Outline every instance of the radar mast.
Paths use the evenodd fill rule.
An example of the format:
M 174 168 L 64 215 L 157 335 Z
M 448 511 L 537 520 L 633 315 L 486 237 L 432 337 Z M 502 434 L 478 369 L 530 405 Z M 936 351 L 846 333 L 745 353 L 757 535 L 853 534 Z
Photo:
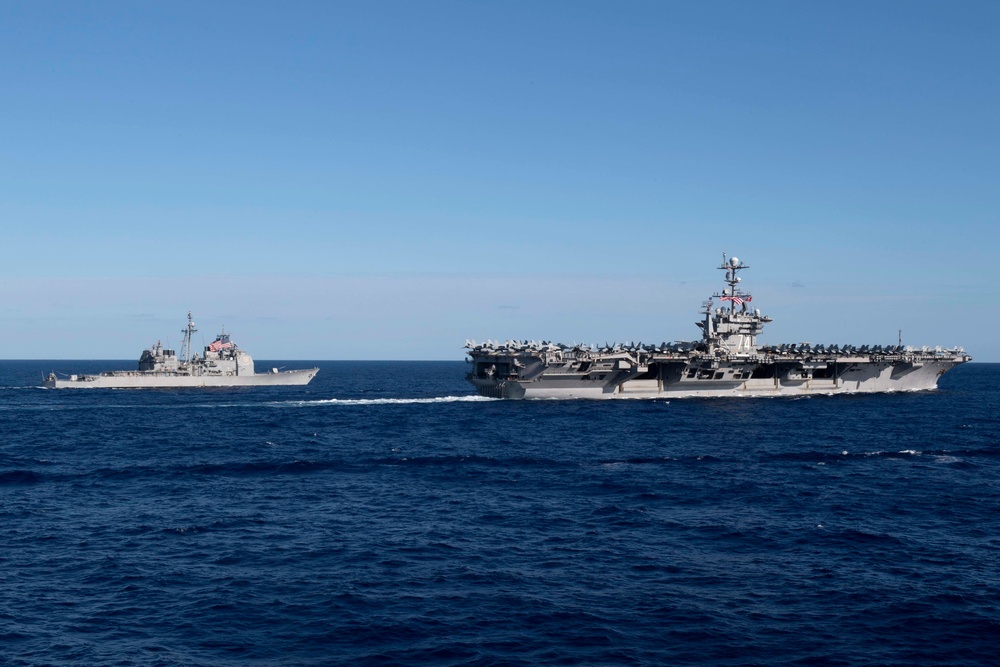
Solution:
M 725 281 L 730 287 L 723 290 L 722 294 L 712 295 L 722 300 L 730 302 L 730 313 L 734 313 L 737 306 L 742 306 L 746 303 L 752 301 L 752 297 L 748 294 L 743 293 L 738 286 L 742 279 L 737 275 L 739 271 L 750 268 L 735 256 L 727 259 L 726 253 L 723 253 L 723 262 L 719 269 L 726 271 Z
M 192 334 L 197 331 L 192 318 L 192 313 L 189 311 L 187 316 L 188 320 L 186 328 L 182 330 L 183 338 L 181 353 L 181 359 L 185 360 L 186 363 L 190 364 L 192 359 L 191 340 Z

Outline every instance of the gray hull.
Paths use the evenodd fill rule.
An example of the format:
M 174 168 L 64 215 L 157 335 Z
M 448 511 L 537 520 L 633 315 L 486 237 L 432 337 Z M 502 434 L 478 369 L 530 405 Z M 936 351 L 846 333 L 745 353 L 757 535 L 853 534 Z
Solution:
M 71 376 L 67 379 L 49 378 L 42 385 L 47 388 L 66 389 L 97 389 L 104 388 L 127 389 L 158 388 L 197 388 L 220 387 L 261 386 L 303 386 L 308 384 L 318 372 L 319 368 L 311 368 L 273 373 L 227 376 L 197 376 L 152 372 L 112 372 L 95 375 Z
M 872 363 L 851 365 L 852 369 L 845 377 L 800 379 L 776 378 L 735 380 L 693 379 L 679 379 L 672 382 L 655 379 L 634 380 L 613 384 L 592 380 L 561 381 L 551 382 L 543 374 L 530 381 L 509 380 L 493 381 L 487 379 L 469 378 L 480 395 L 497 398 L 550 399 L 651 399 L 709 397 L 771 397 L 924 391 L 936 389 L 939 377 L 958 363 L 949 361 L 923 363 L 919 368 L 900 374 L 900 366 Z

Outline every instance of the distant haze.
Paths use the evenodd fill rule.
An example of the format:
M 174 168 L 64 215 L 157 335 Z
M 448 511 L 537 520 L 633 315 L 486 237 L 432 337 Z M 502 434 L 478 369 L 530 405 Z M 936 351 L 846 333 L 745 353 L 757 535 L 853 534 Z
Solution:
M 312 276 L 186 277 L 170 280 L 171 291 L 163 292 L 164 278 L 67 280 L 38 278 L 15 286 L 6 300 L 7 317 L 0 339 L 6 358 L 129 358 L 158 340 L 178 346 L 189 308 L 200 331 L 194 337 L 198 349 L 225 328 L 236 342 L 261 359 L 462 359 L 465 339 L 529 339 L 602 344 L 607 341 L 659 342 L 700 337 L 695 325 L 701 302 L 721 285 L 705 279 L 683 283 L 663 276 L 481 275 L 390 275 Z M 766 327 L 762 342 L 793 342 L 875 344 L 895 343 L 900 327 L 906 344 L 964 345 L 975 355 L 971 333 L 956 326 L 969 304 L 960 303 L 948 289 L 929 290 L 920 296 L 898 293 L 872 294 L 867 285 L 820 283 L 808 289 L 764 281 L 757 290 L 747 271 L 744 286 L 756 296 L 753 304 L 776 320 Z M 30 290 L 32 298 L 16 298 Z M 710 265 L 703 273 L 714 278 Z

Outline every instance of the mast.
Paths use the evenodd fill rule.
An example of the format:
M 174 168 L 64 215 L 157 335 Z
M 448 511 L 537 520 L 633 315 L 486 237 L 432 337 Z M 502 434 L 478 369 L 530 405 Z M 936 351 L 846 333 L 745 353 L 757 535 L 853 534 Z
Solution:
M 741 306 L 745 303 L 750 301 L 751 297 L 743 293 L 738 289 L 737 285 L 741 282 L 741 278 L 737 275 L 739 271 L 750 268 L 735 256 L 727 259 L 726 253 L 723 253 L 723 262 L 719 269 L 726 271 L 725 281 L 729 286 L 728 290 L 723 290 L 722 295 L 713 295 L 720 298 L 724 301 L 730 301 L 729 313 L 735 313 L 737 305 Z
M 197 331 L 192 318 L 192 314 L 189 310 L 188 316 L 188 320 L 186 328 L 181 332 L 184 336 L 181 351 L 181 359 L 190 365 L 192 352 L 191 347 L 191 338 L 193 333 Z

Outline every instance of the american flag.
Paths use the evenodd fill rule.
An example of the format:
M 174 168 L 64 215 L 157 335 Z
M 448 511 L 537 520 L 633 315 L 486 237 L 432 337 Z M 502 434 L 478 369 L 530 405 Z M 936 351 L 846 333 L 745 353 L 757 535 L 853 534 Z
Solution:
M 744 302 L 752 302 L 752 296 L 746 295 L 745 297 L 737 295 L 731 296 L 722 296 L 721 299 L 723 301 L 731 301 L 737 305 L 743 305 Z
M 233 343 L 227 339 L 224 341 L 220 338 L 218 338 L 208 346 L 209 351 L 216 352 L 225 349 L 229 349 L 235 346 Z

